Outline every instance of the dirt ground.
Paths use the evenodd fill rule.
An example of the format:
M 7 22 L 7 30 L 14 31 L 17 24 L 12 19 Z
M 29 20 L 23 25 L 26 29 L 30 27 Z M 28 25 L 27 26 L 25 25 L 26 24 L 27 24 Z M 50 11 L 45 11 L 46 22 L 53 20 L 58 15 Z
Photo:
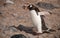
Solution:
M 15 26 L 17 26 L 21 24 L 25 26 L 27 26 L 32 27 L 33 25 L 31 21 L 30 15 L 28 9 L 27 10 L 23 9 L 23 5 L 25 5 L 25 3 L 29 2 L 31 4 L 35 4 L 39 2 L 43 2 L 50 3 L 54 5 L 59 5 L 60 7 L 60 0 L 11 0 L 15 3 L 13 4 L 6 4 L 5 7 L 1 1 L 0 4 L 0 38 L 10 38 L 12 35 L 17 34 L 22 34 L 26 36 L 28 38 L 60 38 L 60 30 L 56 30 L 59 28 L 60 28 L 60 8 L 48 10 L 49 9 L 40 8 L 40 7 L 38 8 L 42 11 L 49 11 L 53 14 L 49 15 L 45 15 L 44 19 L 47 26 L 48 27 L 57 31 L 53 32 L 49 33 L 51 34 L 47 33 L 45 33 L 41 35 L 38 36 L 38 35 L 35 36 L 31 34 L 27 33 L 26 34 L 23 30 L 22 32 L 16 29 L 17 28 L 12 29 L 14 28 L 7 28 L 14 25 Z M 2 1 L 3 1 L 4 0 L 2 0 Z

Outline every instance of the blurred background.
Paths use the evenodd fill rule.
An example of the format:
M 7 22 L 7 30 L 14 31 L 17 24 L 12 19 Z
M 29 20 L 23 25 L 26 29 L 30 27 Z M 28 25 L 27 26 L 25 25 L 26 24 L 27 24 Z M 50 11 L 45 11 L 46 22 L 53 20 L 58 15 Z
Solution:
M 0 0 L 0 38 L 9 38 L 13 35 L 16 34 L 22 34 L 26 36 L 28 38 L 60 38 L 60 30 L 58 30 L 60 27 L 60 8 L 54 8 L 54 6 L 56 7 L 60 7 L 60 0 L 10 0 L 14 2 L 14 4 L 6 3 L 6 0 Z M 30 11 L 29 13 L 28 8 L 27 10 L 23 9 L 24 7 L 22 6 L 26 5 L 26 3 L 32 4 L 36 5 L 39 9 L 41 11 L 48 11 L 52 13 L 51 15 L 45 15 L 44 19 L 47 27 L 51 28 L 52 29 L 57 30 L 55 32 L 51 32 L 49 35 L 49 33 L 45 33 L 41 35 L 38 36 L 38 35 L 35 36 L 31 34 L 27 33 L 23 31 L 20 31 L 15 28 L 9 26 L 16 26 L 16 27 L 20 25 L 21 24 L 28 27 L 32 27 L 33 25 L 31 21 L 30 14 L 29 15 Z M 40 7 L 38 3 L 40 2 Z M 49 5 L 52 4 L 53 6 Z M 43 2 L 44 4 L 42 4 Z M 46 3 L 47 4 L 45 4 L 45 3 Z M 37 4 L 38 4 L 38 5 L 37 6 Z

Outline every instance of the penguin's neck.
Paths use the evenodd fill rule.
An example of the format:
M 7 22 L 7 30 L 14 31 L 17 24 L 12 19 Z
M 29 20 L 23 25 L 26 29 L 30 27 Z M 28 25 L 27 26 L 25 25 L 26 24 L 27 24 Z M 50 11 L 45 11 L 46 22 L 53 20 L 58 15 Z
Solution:
M 30 10 L 30 12 L 33 16 L 34 15 L 38 16 L 38 12 L 37 12 L 34 10 Z

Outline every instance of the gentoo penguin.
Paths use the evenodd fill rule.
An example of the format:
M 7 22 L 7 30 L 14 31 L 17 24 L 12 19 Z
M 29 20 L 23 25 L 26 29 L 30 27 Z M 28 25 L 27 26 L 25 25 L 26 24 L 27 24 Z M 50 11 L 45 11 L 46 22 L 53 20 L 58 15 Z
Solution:
M 43 33 L 43 28 L 48 31 L 51 29 L 47 28 L 47 26 L 45 24 L 43 17 L 45 14 L 49 14 L 49 15 L 51 14 L 45 11 L 42 11 L 42 12 L 35 6 L 31 4 L 27 7 L 29 9 L 32 22 L 35 27 L 37 27 L 38 32 L 36 33 Z
M 31 6 L 30 4 L 27 8 L 29 9 L 31 18 L 32 20 L 33 26 L 34 24 L 36 28 L 37 27 L 38 32 L 36 33 L 43 33 L 42 28 L 42 21 L 40 13 L 39 14 L 40 11 L 37 7 L 31 4 Z

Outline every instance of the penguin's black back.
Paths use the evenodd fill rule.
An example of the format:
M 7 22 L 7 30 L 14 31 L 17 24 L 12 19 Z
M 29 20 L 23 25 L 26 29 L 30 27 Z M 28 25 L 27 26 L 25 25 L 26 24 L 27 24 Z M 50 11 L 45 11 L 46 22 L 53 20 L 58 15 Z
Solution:
M 47 30 L 48 29 L 43 18 L 45 16 L 41 15 L 40 15 L 42 22 L 41 20 L 42 24 L 42 28 L 43 30 Z

